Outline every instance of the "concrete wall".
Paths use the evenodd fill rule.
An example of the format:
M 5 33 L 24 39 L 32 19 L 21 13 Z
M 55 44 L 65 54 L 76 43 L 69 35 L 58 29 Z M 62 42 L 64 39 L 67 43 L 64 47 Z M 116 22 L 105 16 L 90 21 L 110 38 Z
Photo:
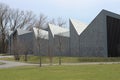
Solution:
M 20 54 L 28 53 L 29 54 L 33 54 L 33 33 L 31 32 L 32 33 L 28 33 L 21 35 L 16 36 L 18 37 L 18 45 L 20 46 L 21 52 Z
M 38 42 L 36 39 L 34 42 L 34 49 L 33 47 L 34 50 L 33 51 L 34 55 L 40 55 L 41 54 L 43 56 L 48 56 L 48 40 L 44 39 L 40 39 L 40 52 L 39 54 L 39 49 L 38 45 L 39 47 Z
M 79 36 L 76 31 L 75 28 L 74 28 L 72 23 L 71 22 L 70 20 L 70 52 L 71 56 L 79 56 L 79 52 L 80 54 L 79 49 Z
M 49 34 L 47 35 L 49 35 L 48 46 L 48 51 L 49 51 L 48 55 L 50 56 L 54 56 L 55 52 L 54 54 L 54 38 L 50 29 L 48 29 Z
M 13 52 L 12 48 L 13 50 L 13 35 L 10 35 L 8 39 L 8 54 L 12 54 Z
M 48 56 L 48 40 L 46 39 L 41 39 L 40 37 L 39 43 L 38 41 L 35 36 L 34 34 L 33 37 L 33 51 L 34 55 L 40 55 L 41 54 L 43 56 Z M 39 51 L 39 46 L 38 48 L 39 44 L 37 44 L 40 43 L 40 54 Z
M 107 34 L 106 30 L 107 31 L 106 27 L 106 23 L 104 22 L 106 22 L 106 18 L 104 12 L 101 12 L 88 26 L 83 33 L 79 36 L 80 44 L 80 56 L 85 57 L 106 57 L 108 56 L 107 51 Z
M 69 37 L 65 37 L 57 35 L 56 34 L 54 38 L 55 50 L 55 56 L 70 56 L 70 48 L 69 45 L 70 47 L 69 42 Z

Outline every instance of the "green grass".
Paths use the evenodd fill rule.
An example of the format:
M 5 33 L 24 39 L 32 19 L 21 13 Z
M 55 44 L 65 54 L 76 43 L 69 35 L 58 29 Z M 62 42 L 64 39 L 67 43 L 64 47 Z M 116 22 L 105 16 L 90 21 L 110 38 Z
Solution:
M 7 54 L 0 53 L 0 56 L 7 56 Z
M 96 57 L 91 57 L 93 58 L 89 57 L 62 57 L 62 63 L 74 63 L 87 62 L 119 62 L 120 61 L 120 57 L 115 57 L 117 58 L 113 57 L 108 58 Z M 28 56 L 28 63 L 39 63 L 39 57 L 37 56 Z M 49 57 L 42 57 L 42 63 L 50 63 Z M 53 63 L 58 63 L 59 59 L 59 57 L 53 57 Z M 1 58 L 1 60 L 5 60 L 14 61 L 14 58 Z M 21 56 L 20 61 L 23 62 L 24 62 L 24 56 Z
M 0 65 L 6 64 L 1 62 L 0 61 Z
M 0 80 L 120 80 L 120 64 L 102 64 L 98 65 L 87 65 L 71 66 L 52 66 L 40 67 L 42 68 L 35 66 L 28 66 L 20 67 L 5 69 L 0 69 Z

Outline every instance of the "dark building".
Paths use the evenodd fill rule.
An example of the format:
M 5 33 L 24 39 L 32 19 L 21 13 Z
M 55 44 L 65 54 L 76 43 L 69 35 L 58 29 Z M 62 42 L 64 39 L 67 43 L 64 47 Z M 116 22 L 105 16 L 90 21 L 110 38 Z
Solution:
M 106 16 L 107 20 L 106 19 L 107 23 L 107 40 L 108 52 L 108 56 L 111 57 L 120 57 L 120 19 L 118 18 L 116 18 L 112 16 L 107 15 L 109 16 Z
M 78 34 L 70 35 L 70 39 L 71 37 L 73 41 L 71 41 L 71 47 L 72 51 L 71 55 L 72 54 L 78 50 L 73 50 L 75 49 L 73 48 L 78 49 L 79 53 L 78 53 L 73 56 L 89 57 L 119 57 L 120 55 L 120 15 L 110 12 L 111 11 L 102 10 L 88 26 L 86 27 L 83 25 L 79 23 L 81 22 L 71 20 L 70 25 L 71 29 L 70 27 L 70 31 L 71 33 L 69 34 L 73 34 L 73 32 L 77 32 L 82 30 L 78 36 Z M 78 40 L 80 40 L 76 42 L 72 42 L 75 41 Z M 77 45 L 78 44 L 80 45 Z M 73 47 L 74 46 L 76 47 Z

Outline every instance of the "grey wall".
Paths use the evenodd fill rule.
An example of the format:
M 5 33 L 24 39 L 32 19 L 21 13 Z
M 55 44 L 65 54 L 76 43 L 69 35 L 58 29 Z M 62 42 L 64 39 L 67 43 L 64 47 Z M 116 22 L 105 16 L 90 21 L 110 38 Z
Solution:
M 107 32 L 106 26 L 106 22 L 105 24 L 106 20 L 106 17 L 103 15 L 105 15 L 104 12 L 101 12 L 88 26 L 84 32 L 79 36 L 80 42 L 80 56 L 87 57 L 106 57 L 108 56 L 107 51 L 107 35 L 106 30 Z
M 34 34 L 33 36 L 33 51 L 34 55 L 40 55 L 41 53 L 41 56 L 48 56 L 48 40 L 46 39 L 39 38 L 41 39 L 38 41 L 35 36 Z M 40 54 L 39 51 L 39 46 L 38 48 L 39 44 L 37 43 L 40 43 Z
M 38 45 L 39 47 L 38 42 L 36 39 L 34 42 L 34 48 L 33 49 L 34 55 L 40 55 L 41 53 L 41 56 L 48 56 L 48 40 L 44 39 L 41 39 L 39 40 L 40 44 L 40 54 L 39 52 L 39 48 Z
M 21 44 L 20 50 L 21 48 L 21 53 L 24 54 L 24 53 L 33 54 L 33 32 L 29 33 L 27 33 L 22 35 L 18 35 L 18 41 L 19 39 L 18 43 L 19 47 Z
M 70 20 L 70 52 L 71 56 L 79 56 L 79 52 L 80 54 L 79 49 L 79 36 L 76 31 L 75 28 L 74 28 L 72 23 L 71 22 Z
M 10 35 L 8 39 L 8 54 L 12 54 L 13 52 L 12 48 L 13 50 L 13 35 Z
M 50 29 L 48 29 L 49 34 L 47 35 L 49 35 L 48 46 L 48 51 L 49 51 L 48 55 L 50 56 L 54 56 L 55 52 L 54 54 L 54 38 Z
M 69 37 L 63 37 L 63 36 L 55 35 L 55 37 L 54 37 L 54 44 L 55 44 L 55 56 L 70 56 L 70 47 L 69 46 L 71 46 L 69 45 Z M 61 51 L 60 50 L 61 49 Z M 61 52 L 61 53 L 60 53 Z

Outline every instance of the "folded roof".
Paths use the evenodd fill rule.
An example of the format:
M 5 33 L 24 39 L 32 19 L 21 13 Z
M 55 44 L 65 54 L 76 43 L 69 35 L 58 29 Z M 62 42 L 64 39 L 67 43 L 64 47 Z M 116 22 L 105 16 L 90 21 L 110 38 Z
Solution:
M 45 31 L 45 30 L 39 29 L 34 27 L 33 29 L 35 36 L 37 38 L 37 37 L 43 38 L 43 39 L 48 39 L 48 31 Z M 40 33 L 38 34 L 38 33 Z M 39 31 L 39 32 L 38 32 Z
M 53 36 L 53 38 L 55 34 L 59 34 L 62 33 L 70 31 L 69 30 L 69 29 L 58 26 L 57 25 L 49 24 L 48 27 L 49 25 L 49 29 L 50 29 Z
M 77 31 L 78 35 L 80 35 L 87 27 L 87 25 L 86 24 L 74 19 L 70 19 L 71 22 L 76 31 Z

